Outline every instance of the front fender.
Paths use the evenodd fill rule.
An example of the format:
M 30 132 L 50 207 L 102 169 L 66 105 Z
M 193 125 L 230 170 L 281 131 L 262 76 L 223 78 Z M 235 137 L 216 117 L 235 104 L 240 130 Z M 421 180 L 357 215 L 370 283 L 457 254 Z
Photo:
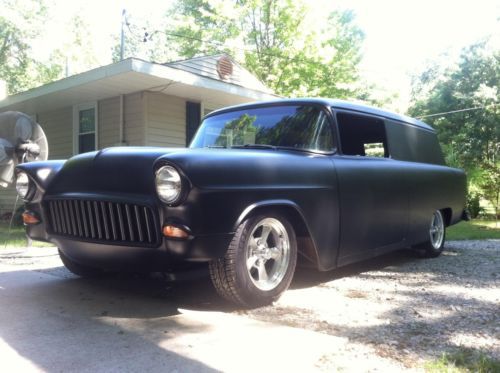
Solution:
M 277 207 L 275 208 L 286 207 L 291 208 L 296 211 L 296 212 L 304 222 L 305 226 L 308 224 L 305 221 L 304 216 L 299 206 L 294 202 L 289 200 L 281 199 L 273 199 L 271 200 L 266 200 L 257 202 L 250 205 L 244 209 L 238 218 L 233 226 L 233 231 L 236 231 L 239 225 L 255 211 L 262 208 L 266 208 Z
M 53 160 L 49 161 L 32 162 L 21 164 L 16 167 L 16 171 L 21 171 L 26 172 L 31 179 L 36 185 L 39 190 L 44 194 L 53 179 L 65 164 L 66 160 Z
M 233 231 L 236 231 L 237 227 L 246 219 L 252 215 L 256 214 L 260 211 L 265 210 L 269 211 L 270 209 L 284 214 L 292 225 L 297 236 L 298 251 L 306 258 L 320 268 L 320 266 L 317 247 L 314 236 L 312 235 L 306 219 L 302 210 L 295 202 L 284 199 L 273 199 L 256 202 L 250 205 L 242 211 L 233 227 Z

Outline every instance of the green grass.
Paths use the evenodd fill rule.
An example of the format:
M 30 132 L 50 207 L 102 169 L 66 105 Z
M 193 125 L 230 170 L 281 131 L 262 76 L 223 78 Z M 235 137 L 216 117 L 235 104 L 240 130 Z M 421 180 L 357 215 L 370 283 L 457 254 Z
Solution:
M 447 229 L 447 240 L 463 240 L 472 239 L 476 240 L 481 239 L 500 239 L 500 222 L 496 221 L 477 220 L 473 220 L 468 222 L 461 222 Z
M 4 249 L 4 247 L 22 247 L 27 246 L 27 240 L 24 228 L 23 226 L 19 227 L 12 227 L 9 235 L 9 224 L 4 222 L 0 222 L 0 250 Z M 37 247 L 42 247 L 53 246 L 53 244 L 46 243 L 37 241 L 32 241 L 32 246 Z
M 500 372 L 500 361 L 489 357 L 483 353 L 470 349 L 461 347 L 457 352 L 447 354 L 443 354 L 442 357 L 434 361 L 427 363 L 424 367 L 426 372 L 433 373 L 466 373 L 470 372 L 479 373 L 496 373 Z

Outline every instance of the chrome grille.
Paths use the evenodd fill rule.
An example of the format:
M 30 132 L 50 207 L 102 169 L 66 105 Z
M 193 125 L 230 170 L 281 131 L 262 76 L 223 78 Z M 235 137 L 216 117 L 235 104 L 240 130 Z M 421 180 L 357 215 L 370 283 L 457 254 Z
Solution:
M 58 199 L 47 201 L 47 209 L 51 230 L 55 234 L 69 236 L 83 239 L 104 241 L 111 244 L 127 243 L 153 245 L 159 240 L 155 227 L 153 211 L 150 207 L 134 204 L 74 199 Z

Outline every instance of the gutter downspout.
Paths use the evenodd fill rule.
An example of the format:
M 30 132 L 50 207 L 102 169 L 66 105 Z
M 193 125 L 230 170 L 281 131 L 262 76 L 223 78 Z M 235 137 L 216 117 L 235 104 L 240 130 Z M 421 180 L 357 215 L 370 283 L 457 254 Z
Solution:
M 119 144 L 123 146 L 124 144 L 125 146 L 124 137 L 124 94 L 120 95 L 120 100 L 119 119 Z

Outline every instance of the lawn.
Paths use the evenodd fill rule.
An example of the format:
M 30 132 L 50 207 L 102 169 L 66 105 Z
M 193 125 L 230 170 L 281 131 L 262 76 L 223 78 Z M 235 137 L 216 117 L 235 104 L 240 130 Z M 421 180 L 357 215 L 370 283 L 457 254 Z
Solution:
M 8 223 L 0 222 L 0 250 L 4 248 L 5 246 L 10 247 L 21 247 L 27 245 L 27 241 L 24 229 L 24 227 L 13 227 L 9 232 Z M 41 247 L 52 246 L 54 245 L 38 241 L 32 241 L 32 246 L 37 247 Z
M 500 239 L 500 221 L 484 220 L 473 220 L 468 222 L 463 221 L 447 229 L 447 240 L 463 240 L 472 239 L 476 240 L 481 239 Z

